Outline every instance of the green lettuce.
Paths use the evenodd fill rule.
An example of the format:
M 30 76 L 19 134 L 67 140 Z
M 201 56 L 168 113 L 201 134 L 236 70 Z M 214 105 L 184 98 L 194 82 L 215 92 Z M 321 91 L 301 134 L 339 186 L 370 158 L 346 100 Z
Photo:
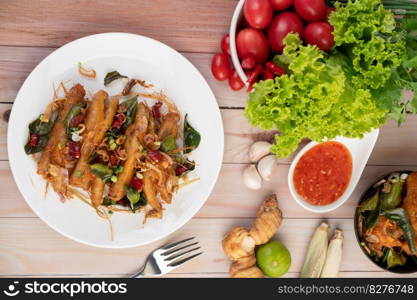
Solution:
M 351 69 L 345 71 L 354 85 L 356 87 L 369 89 L 375 99 L 378 99 L 378 106 L 388 111 L 387 117 L 395 120 L 399 125 L 405 121 L 408 107 L 413 112 L 417 112 L 417 93 L 411 101 L 403 96 L 405 89 L 417 92 L 417 34 L 417 19 L 412 16 L 406 16 L 397 22 L 391 10 L 385 9 L 380 0 L 359 0 L 353 1 L 349 0 L 345 3 L 336 2 L 336 11 L 330 15 L 330 22 L 334 28 L 334 36 L 338 52 L 348 56 L 348 64 Z
M 279 157 L 286 157 L 293 153 L 302 139 L 307 138 L 317 141 L 334 138 L 338 136 L 353 137 L 361 137 L 372 129 L 380 127 L 385 121 L 386 110 L 378 106 L 371 92 L 367 89 L 358 88 L 354 86 L 342 67 L 341 63 L 343 59 L 336 55 L 327 57 L 325 53 L 314 46 L 309 45 L 303 46 L 301 41 L 296 34 L 288 34 L 285 40 L 286 47 L 283 54 L 274 59 L 282 65 L 287 65 L 288 74 L 271 80 L 261 81 L 254 85 L 254 90 L 249 96 L 248 103 L 244 113 L 251 124 L 266 130 L 277 129 L 281 132 L 275 137 L 277 143 L 270 150 Z
M 353 1 L 349 0 L 346 4 L 336 3 L 336 11 L 330 15 L 330 22 L 334 28 L 333 34 L 337 46 L 348 55 L 352 62 L 353 68 L 356 73 L 351 81 L 357 86 L 368 86 L 375 89 L 385 86 L 385 83 L 389 80 L 392 70 L 400 66 L 406 55 L 406 46 L 403 33 L 397 30 L 395 18 L 391 10 L 385 9 L 381 4 L 381 0 L 369 0 Z

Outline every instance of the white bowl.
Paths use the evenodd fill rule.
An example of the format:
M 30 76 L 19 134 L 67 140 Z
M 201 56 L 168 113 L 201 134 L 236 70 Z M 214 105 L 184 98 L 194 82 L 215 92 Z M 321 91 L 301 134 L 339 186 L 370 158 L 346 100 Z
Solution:
M 321 213 L 329 212 L 336 209 L 347 201 L 354 190 L 360 178 L 370 156 L 377 140 L 380 131 L 376 129 L 365 135 L 363 139 L 357 139 L 340 137 L 334 140 L 341 143 L 348 148 L 352 156 L 352 175 L 348 186 L 343 195 L 334 202 L 330 204 L 321 206 L 317 205 L 313 205 L 305 201 L 296 191 L 294 186 L 293 177 L 294 171 L 297 164 L 301 157 L 310 149 L 318 144 L 317 142 L 311 142 L 304 147 L 295 157 L 290 167 L 288 175 L 288 185 L 292 196 L 299 205 L 312 212 Z
M 236 33 L 238 25 L 241 20 L 243 16 L 243 7 L 245 0 L 240 0 L 237 5 L 234 11 L 230 27 L 230 33 L 229 31 L 230 41 L 230 45 L 232 62 L 235 69 L 240 78 L 244 83 L 247 87 L 247 77 L 242 67 L 241 66 L 240 60 L 238 56 L 236 45 Z
M 11 169 L 17 185 L 27 203 L 42 220 L 58 232 L 74 240 L 93 246 L 109 248 L 124 248 L 142 245 L 158 240 L 176 231 L 193 217 L 206 201 L 214 186 L 220 170 L 223 155 L 224 135 L 220 111 L 212 91 L 198 70 L 181 54 L 169 47 L 155 40 L 139 35 L 123 33 L 106 33 L 85 37 L 70 43 L 53 52 L 34 69 L 23 84 L 15 100 L 10 118 L 8 130 L 8 152 Z M 36 172 L 37 168 L 35 161 L 22 150 L 28 138 L 28 124 L 42 113 L 52 97 L 52 83 L 66 82 L 81 83 L 90 93 L 104 88 L 111 95 L 119 93 L 124 84 L 121 80 L 105 88 L 103 82 L 105 74 L 114 70 L 130 77 L 143 79 L 155 85 L 155 90 L 162 91 L 175 102 L 182 113 L 189 113 L 189 120 L 202 136 L 200 146 L 191 154 L 199 166 L 190 176 L 201 179 L 181 189 L 175 196 L 171 205 L 166 205 L 163 219 L 150 219 L 142 226 L 143 214 L 134 214 L 113 213 L 112 219 L 115 240 L 110 239 L 108 222 L 98 217 L 95 211 L 77 199 L 74 199 L 61 203 L 57 194 L 50 191 L 44 198 L 45 182 Z M 81 62 L 88 68 L 95 68 L 98 79 L 94 80 L 80 76 L 77 69 L 77 62 Z

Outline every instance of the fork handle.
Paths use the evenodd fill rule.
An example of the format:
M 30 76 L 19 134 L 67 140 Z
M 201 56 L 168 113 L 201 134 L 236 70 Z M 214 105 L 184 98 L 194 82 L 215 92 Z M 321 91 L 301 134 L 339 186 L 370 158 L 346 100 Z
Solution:
M 140 270 L 131 276 L 131 278 L 139 278 L 144 277 L 145 264 Z
M 146 266 L 148 262 L 148 260 L 147 258 L 141 267 L 138 272 L 134 273 L 131 277 L 132 278 L 139 278 L 144 277 L 144 274 Z

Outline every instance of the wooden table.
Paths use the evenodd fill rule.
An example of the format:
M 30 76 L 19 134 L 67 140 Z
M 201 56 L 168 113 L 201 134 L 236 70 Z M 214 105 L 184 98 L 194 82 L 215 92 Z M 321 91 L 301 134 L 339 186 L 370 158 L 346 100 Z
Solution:
M 356 190 L 347 203 L 333 212 L 321 215 L 308 212 L 295 203 L 288 191 L 286 178 L 290 159 L 280 160 L 278 175 L 260 191 L 250 191 L 243 186 L 240 173 L 249 163 L 247 152 L 248 146 L 255 141 L 272 139 L 273 133 L 263 132 L 250 127 L 242 115 L 246 99 L 245 92 L 232 92 L 226 83 L 214 81 L 210 72 L 210 61 L 214 53 L 219 52 L 219 40 L 227 31 L 236 0 L 208 0 L 204 1 L 186 0 L 117 0 L 94 1 L 88 0 L 69 1 L 37 0 L 2 0 L 0 6 L 0 249 L 0 276 L 49 276 L 112 277 L 127 276 L 135 271 L 148 252 L 166 241 L 194 235 L 201 241 L 205 255 L 179 268 L 167 277 L 228 277 L 229 262 L 221 250 L 221 241 L 225 233 L 234 226 L 245 226 L 251 223 L 259 205 L 268 194 L 274 192 L 278 195 L 279 203 L 285 217 L 284 224 L 277 234 L 277 238 L 286 244 L 292 254 L 292 266 L 287 276 L 296 278 L 301 267 L 309 240 L 316 226 L 325 219 L 334 227 L 343 228 L 345 235 L 344 253 L 340 277 L 390 277 L 390 273 L 381 271 L 362 254 L 354 236 L 352 216 L 359 196 L 374 178 L 392 170 L 404 169 L 417 170 L 417 116 L 409 116 L 407 123 L 399 128 L 391 121 L 383 127 L 377 144 Z M 102 249 L 86 246 L 65 238 L 50 228 L 33 213 L 18 191 L 10 171 L 6 146 L 7 117 L 19 88 L 32 69 L 45 57 L 58 47 L 77 38 L 101 32 L 129 32 L 145 35 L 159 40 L 178 50 L 194 63 L 208 81 L 216 96 L 223 118 L 225 133 L 225 150 L 222 170 L 216 186 L 207 202 L 197 215 L 180 230 L 164 240 L 142 247 L 118 250 Z

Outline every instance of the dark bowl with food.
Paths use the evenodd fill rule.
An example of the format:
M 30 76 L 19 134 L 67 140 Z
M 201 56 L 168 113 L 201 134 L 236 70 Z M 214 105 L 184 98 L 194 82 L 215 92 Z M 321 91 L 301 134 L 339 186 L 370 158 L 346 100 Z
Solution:
M 362 195 L 355 212 L 354 223 L 356 237 L 360 247 L 366 256 L 376 265 L 386 271 L 396 273 L 407 274 L 417 272 L 417 237 L 415 236 L 417 229 L 417 174 L 410 171 L 395 171 L 387 174 L 381 177 L 372 184 Z

